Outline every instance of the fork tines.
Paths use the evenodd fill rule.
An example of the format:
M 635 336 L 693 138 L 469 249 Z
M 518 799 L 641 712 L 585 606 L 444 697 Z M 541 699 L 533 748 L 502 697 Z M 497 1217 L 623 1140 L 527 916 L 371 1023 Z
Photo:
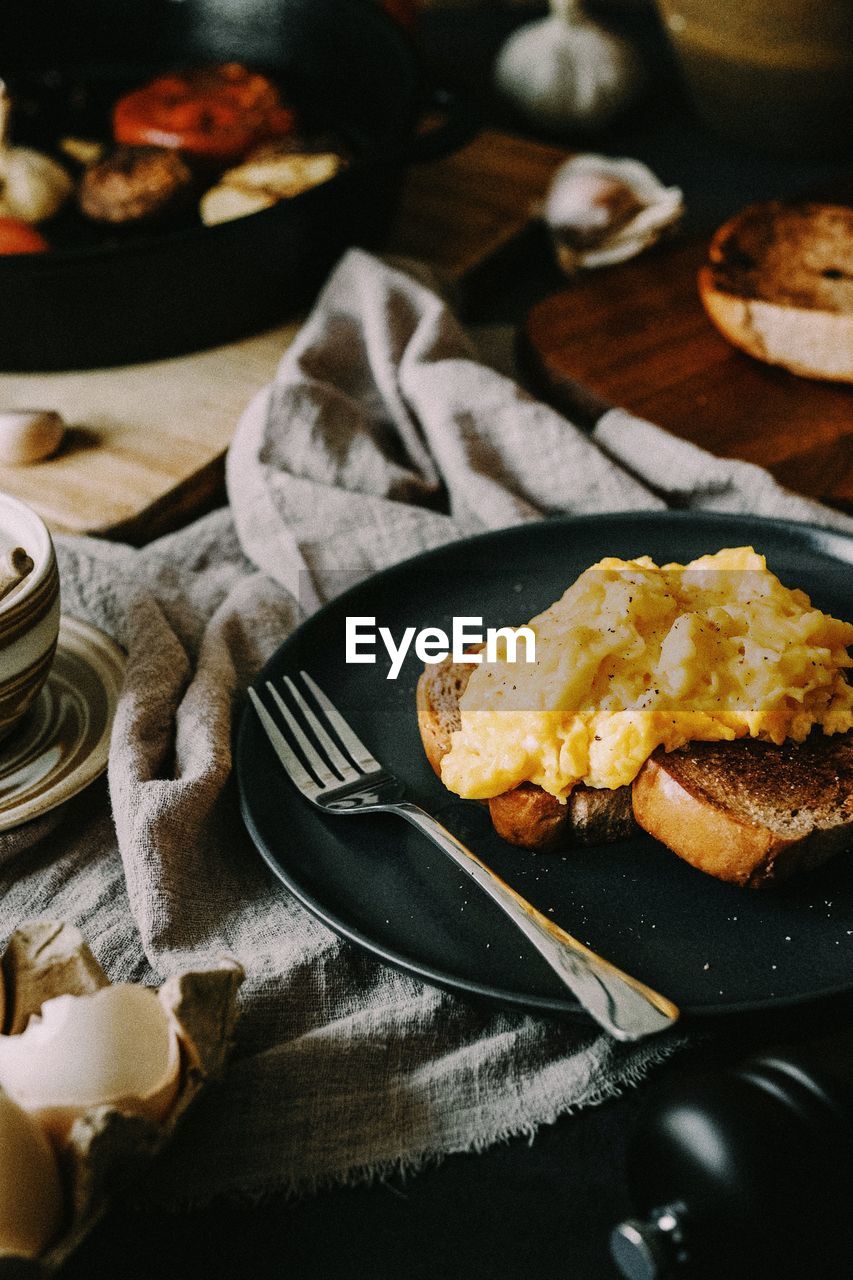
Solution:
M 266 687 L 291 740 L 282 732 L 273 716 L 254 689 L 249 688 L 249 695 L 270 741 L 283 766 L 297 787 L 310 797 L 362 780 L 365 774 L 381 768 L 378 763 L 315 681 L 304 670 L 299 673 L 309 700 L 290 677 L 285 676 L 283 682 L 288 698 L 284 697 L 269 680 Z

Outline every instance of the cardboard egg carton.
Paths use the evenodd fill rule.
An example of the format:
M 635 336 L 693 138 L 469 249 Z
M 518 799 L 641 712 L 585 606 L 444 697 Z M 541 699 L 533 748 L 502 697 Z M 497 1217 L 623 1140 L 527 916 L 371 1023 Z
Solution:
M 236 994 L 244 973 L 235 962 L 225 960 L 213 968 L 172 976 L 159 990 L 160 1001 L 175 1021 L 180 1047 L 180 1073 L 176 1097 L 165 1119 L 160 1123 L 105 1105 L 94 1107 L 77 1117 L 57 1152 L 65 1194 L 65 1214 L 63 1230 L 37 1262 L 27 1264 L 26 1275 L 55 1272 L 80 1243 L 116 1197 L 132 1184 L 167 1143 L 180 1119 L 209 1078 L 222 1070 L 231 1042 L 236 1018 Z M 111 984 L 77 929 L 64 923 L 37 922 L 23 926 L 13 933 L 0 963 L 0 1026 L 5 1035 L 20 1034 L 45 1001 L 60 995 L 90 995 Z M 23 1275 L 20 1259 L 0 1258 L 0 1278 Z

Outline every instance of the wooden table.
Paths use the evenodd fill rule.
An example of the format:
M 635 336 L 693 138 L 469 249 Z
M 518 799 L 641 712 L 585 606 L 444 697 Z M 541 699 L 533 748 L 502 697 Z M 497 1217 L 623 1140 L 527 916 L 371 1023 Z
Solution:
M 222 498 L 225 452 L 241 412 L 256 391 L 268 382 L 299 326 L 293 319 L 272 330 L 233 344 L 187 356 L 129 367 L 51 374 L 0 374 L 0 405 L 7 408 L 39 407 L 58 410 L 72 428 L 58 456 L 29 468 L 0 467 L 0 488 L 32 504 L 54 531 L 103 534 L 141 543 L 181 524 Z M 449 280 L 460 281 L 514 237 L 530 218 L 531 205 L 543 195 L 553 170 L 566 154 L 561 149 L 520 140 L 499 132 L 485 132 L 454 156 L 410 169 L 399 215 L 387 251 L 423 259 Z
M 803 494 L 853 510 L 853 386 L 805 379 L 755 359 L 733 348 L 709 322 L 699 299 L 695 276 L 706 255 L 706 237 L 681 238 L 610 271 L 595 272 L 535 305 L 523 329 L 524 369 L 535 390 L 570 415 L 583 412 L 591 397 L 626 408 L 715 453 L 739 458 L 767 467 L 781 483 Z

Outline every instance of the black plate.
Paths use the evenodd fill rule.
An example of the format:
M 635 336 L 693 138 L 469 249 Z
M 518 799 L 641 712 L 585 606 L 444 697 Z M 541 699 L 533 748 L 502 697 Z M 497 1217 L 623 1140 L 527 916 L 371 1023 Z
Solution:
M 321 683 L 377 757 L 407 783 L 413 795 L 539 908 L 606 957 L 675 1000 L 686 1014 L 698 1017 L 779 1009 L 853 991 L 853 860 L 841 858 L 783 888 L 762 893 L 737 889 L 697 872 L 649 837 L 557 855 L 520 852 L 498 839 L 482 806 L 453 798 L 433 775 L 422 753 L 415 716 L 415 687 L 421 665 L 410 656 L 396 682 L 385 679 L 389 663 L 355 666 L 344 662 L 344 619 L 349 615 L 373 616 L 398 637 L 404 626 L 447 625 L 452 615 L 482 615 L 486 626 L 527 619 L 556 599 L 579 572 L 606 554 L 683 561 L 725 546 L 752 544 L 784 582 L 809 590 L 816 604 L 844 618 L 853 616 L 853 538 L 788 522 L 668 513 L 646 513 L 547 521 L 486 535 L 432 551 L 377 575 L 337 597 L 282 645 L 256 683 L 305 668 Z M 287 782 L 247 702 L 240 726 L 236 765 L 244 818 L 258 848 L 281 881 L 328 926 L 384 960 L 431 982 L 533 1011 L 576 1014 L 578 1007 L 535 951 L 445 857 L 398 818 L 324 819 Z

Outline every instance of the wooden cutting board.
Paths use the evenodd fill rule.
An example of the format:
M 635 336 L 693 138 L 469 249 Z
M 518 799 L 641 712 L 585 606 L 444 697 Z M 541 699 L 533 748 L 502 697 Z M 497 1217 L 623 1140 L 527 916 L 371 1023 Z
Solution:
M 26 500 L 42 514 L 55 531 L 104 534 L 142 543 L 188 520 L 223 497 L 223 458 L 240 414 L 252 396 L 269 381 L 299 325 L 292 320 L 274 330 L 206 352 L 131 367 L 53 374 L 0 374 L 0 408 L 41 408 L 58 410 L 72 428 L 58 456 L 30 467 L 0 466 L 0 489 Z M 563 150 L 486 131 L 454 155 L 409 169 L 400 210 L 386 252 L 421 258 L 450 279 L 459 280 L 499 250 L 529 222 L 531 204 L 542 198 L 554 169 L 566 157 Z
M 715 453 L 765 465 L 785 486 L 837 505 L 853 507 L 853 386 L 815 382 L 763 364 L 732 348 L 709 323 L 698 297 L 695 277 L 705 255 L 705 240 L 663 245 L 629 263 L 587 274 L 562 292 L 534 306 L 527 318 L 522 338 L 522 361 L 537 391 L 568 414 L 589 409 L 590 395 L 607 403 L 622 406 Z

